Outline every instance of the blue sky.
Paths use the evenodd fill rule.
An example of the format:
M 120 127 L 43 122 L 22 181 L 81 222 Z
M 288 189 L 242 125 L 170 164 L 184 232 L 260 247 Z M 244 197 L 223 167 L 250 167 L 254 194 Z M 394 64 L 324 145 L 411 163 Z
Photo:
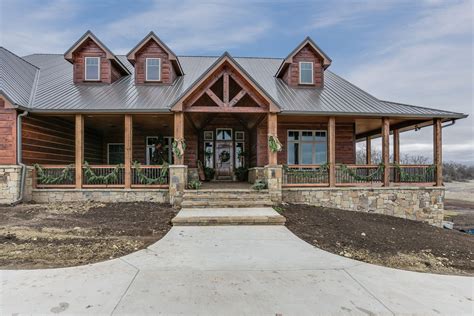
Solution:
M 130 1 L 2 0 L 0 44 L 20 55 L 35 53 L 62 53 L 88 29 L 92 30 L 103 42 L 117 54 L 124 54 L 152 29 L 179 55 L 220 55 L 226 50 L 235 56 L 253 56 L 284 57 L 308 34 L 333 59 L 330 69 L 379 98 L 419 105 L 473 114 L 473 0 L 444 0 L 291 1 L 160 1 L 138 0 Z M 472 117 L 444 130 L 444 159 L 474 164 L 474 122 Z M 432 130 L 427 128 L 420 131 L 402 134 L 401 152 L 432 156 Z

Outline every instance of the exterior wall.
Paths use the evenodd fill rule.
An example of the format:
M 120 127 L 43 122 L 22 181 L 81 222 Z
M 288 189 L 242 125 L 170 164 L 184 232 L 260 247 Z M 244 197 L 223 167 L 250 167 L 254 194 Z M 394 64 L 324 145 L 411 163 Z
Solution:
M 159 83 L 168 84 L 172 84 L 176 77 L 176 73 L 170 61 L 167 53 L 153 40 L 149 40 L 136 54 L 135 69 L 135 80 L 136 84 L 147 84 L 146 79 L 145 68 L 146 58 L 161 58 L 161 80 Z M 150 84 L 155 84 L 159 82 L 147 82 Z
M 3 99 L 0 98 L 0 165 L 5 164 L 16 164 L 16 154 L 17 150 L 16 143 L 16 110 L 7 108 L 6 103 Z
M 23 162 L 30 165 L 35 163 L 44 164 L 70 164 L 75 162 L 75 129 L 74 122 L 63 118 L 48 116 L 37 116 L 31 115 L 22 118 L 22 146 Z M 84 148 L 85 160 L 91 163 L 102 163 L 102 138 L 101 134 L 94 130 L 87 128 L 85 130 L 85 144 Z
M 169 203 L 168 190 L 164 189 L 137 189 L 133 190 L 117 189 L 84 189 L 80 190 L 72 189 L 41 189 L 41 190 L 32 190 L 32 201 L 39 203 L 66 202 L 81 201 L 94 201 L 107 203 L 110 202 L 135 202 L 142 201 L 162 203 Z
M 289 86 L 296 87 L 301 87 L 308 86 L 313 88 L 315 87 L 319 88 L 323 87 L 324 83 L 324 78 L 323 59 L 312 49 L 310 45 L 305 45 L 299 52 L 294 55 L 292 63 L 288 67 L 282 78 Z M 314 85 L 299 85 L 299 61 L 313 62 L 313 79 Z
M 283 202 L 307 204 L 317 206 L 363 212 L 375 213 L 394 216 L 413 220 L 422 221 L 438 226 L 442 225 L 444 206 L 444 188 L 440 187 L 381 188 L 354 188 L 286 188 L 282 190 L 283 198 Z
M 120 78 L 120 72 L 116 66 L 112 62 L 106 58 L 106 52 L 101 49 L 92 39 L 87 39 L 73 54 L 73 66 L 74 64 L 73 77 L 74 83 L 81 83 L 85 82 L 85 68 L 84 70 L 85 62 L 85 57 L 101 57 L 100 70 L 100 81 L 104 83 L 111 83 Z

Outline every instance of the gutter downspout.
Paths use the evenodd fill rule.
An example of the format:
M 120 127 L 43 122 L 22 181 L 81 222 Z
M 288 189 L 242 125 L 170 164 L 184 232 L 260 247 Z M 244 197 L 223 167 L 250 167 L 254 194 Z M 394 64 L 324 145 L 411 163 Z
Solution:
M 13 202 L 12 205 L 16 205 L 22 202 L 23 200 L 24 191 L 26 175 L 27 171 L 27 167 L 26 165 L 22 163 L 22 117 L 23 117 L 27 116 L 29 112 L 25 110 L 25 111 L 17 116 L 17 162 L 21 167 L 22 168 L 20 181 L 20 186 L 19 195 L 16 201 Z

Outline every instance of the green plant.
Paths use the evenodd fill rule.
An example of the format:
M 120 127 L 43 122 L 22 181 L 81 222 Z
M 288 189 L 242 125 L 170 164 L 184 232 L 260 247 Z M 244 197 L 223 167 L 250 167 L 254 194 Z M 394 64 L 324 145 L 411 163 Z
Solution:
M 173 141 L 172 146 L 172 150 L 174 154 L 177 158 L 181 158 L 184 154 L 184 152 L 186 148 L 186 144 L 184 139 L 177 139 Z
M 282 150 L 282 145 L 277 137 L 278 136 L 270 135 L 268 137 L 268 143 L 270 150 L 274 153 L 278 152 Z
M 91 168 L 87 161 L 85 161 L 84 164 L 84 175 L 87 180 L 88 184 L 110 184 L 117 181 L 118 179 L 120 170 L 123 168 L 123 165 L 121 164 L 116 165 L 112 171 L 107 174 L 103 175 L 97 175 Z
M 282 212 L 283 214 L 284 208 L 282 206 L 276 205 L 278 206 L 273 206 L 273 209 L 277 212 L 281 214 Z
M 38 182 L 42 184 L 61 184 L 66 181 L 72 181 L 72 175 L 71 170 L 73 166 L 74 165 L 69 165 L 64 168 L 58 176 L 49 175 L 43 170 L 39 164 L 34 164 L 37 174 Z
M 140 184 L 152 185 L 153 184 L 166 184 L 167 180 L 168 173 L 169 167 L 168 163 L 164 162 L 161 169 L 160 170 L 159 176 L 156 178 L 151 178 L 145 175 L 143 171 L 139 162 L 135 161 L 133 164 L 133 168 L 134 168 Z
M 188 184 L 188 189 L 197 190 L 199 190 L 201 187 L 202 183 L 198 180 L 191 180 Z
M 204 171 L 206 181 L 209 181 L 213 179 L 215 174 L 215 170 L 214 168 L 206 167 L 205 166 Z
M 247 181 L 248 173 L 248 169 L 245 167 L 239 167 L 234 169 L 234 173 L 236 176 L 238 181 L 242 182 Z
M 268 186 L 266 180 L 260 179 L 259 179 L 252 185 L 252 189 L 259 191 L 262 190 L 267 189 Z

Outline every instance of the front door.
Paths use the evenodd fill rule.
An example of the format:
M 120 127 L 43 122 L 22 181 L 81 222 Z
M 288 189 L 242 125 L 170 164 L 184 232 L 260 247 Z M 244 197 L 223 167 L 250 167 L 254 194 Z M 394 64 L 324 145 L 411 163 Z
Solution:
M 233 146 L 232 129 L 228 128 L 217 128 L 216 131 L 216 148 L 215 152 L 216 170 L 216 180 L 232 180 L 233 176 Z

